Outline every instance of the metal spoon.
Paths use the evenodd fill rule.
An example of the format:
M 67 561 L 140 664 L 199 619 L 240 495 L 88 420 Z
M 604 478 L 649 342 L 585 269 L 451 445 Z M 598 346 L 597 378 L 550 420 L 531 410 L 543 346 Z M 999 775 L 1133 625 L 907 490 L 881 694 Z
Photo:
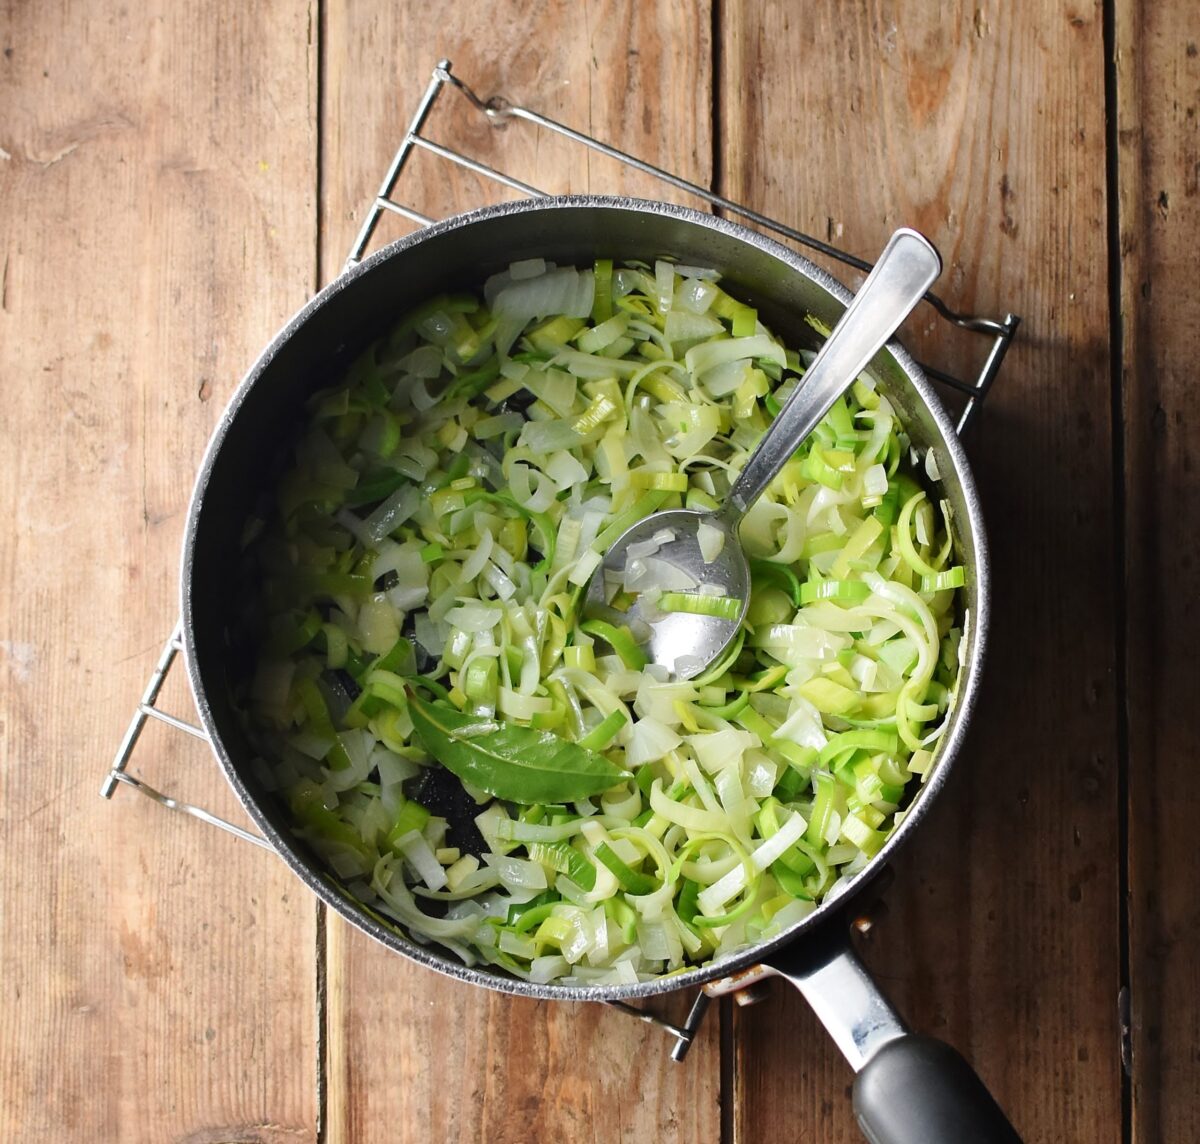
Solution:
M 677 681 L 696 677 L 728 650 L 745 618 L 750 598 L 750 569 L 739 536 L 739 526 L 746 513 L 841 394 L 849 387 L 939 276 L 942 262 L 933 246 L 919 233 L 904 227 L 894 233 L 868 277 L 736 479 L 724 507 L 714 512 L 680 509 L 654 513 L 629 528 L 614 541 L 590 581 L 584 604 L 584 615 L 628 626 L 650 661 L 667 668 Z M 637 595 L 627 611 L 619 611 L 608 604 L 615 589 L 624 584 L 629 545 L 648 541 L 663 530 L 674 534 L 651 555 L 678 570 L 679 578 L 740 601 L 736 618 L 679 612 L 663 612 Z M 698 539 L 700 524 L 715 526 L 723 535 L 720 549 L 712 561 L 705 562 Z

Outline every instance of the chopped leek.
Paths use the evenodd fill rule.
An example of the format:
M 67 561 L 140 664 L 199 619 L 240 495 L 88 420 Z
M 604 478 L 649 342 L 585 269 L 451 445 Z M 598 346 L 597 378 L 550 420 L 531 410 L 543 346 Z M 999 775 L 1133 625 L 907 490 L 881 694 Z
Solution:
M 663 507 L 715 511 L 812 355 L 784 348 L 750 305 L 725 292 L 714 272 L 667 261 L 563 268 L 532 257 L 487 280 L 480 295 L 442 295 L 411 312 L 311 401 L 269 514 L 258 507 L 246 534 L 245 641 L 260 651 L 237 698 L 265 774 L 287 804 L 295 830 L 373 914 L 471 964 L 483 962 L 535 982 L 629 984 L 727 955 L 796 922 L 883 849 L 912 793 L 931 774 L 960 669 L 966 570 L 955 563 L 949 506 L 930 500 L 923 486 L 940 478 L 932 452 L 915 453 L 888 397 L 864 374 L 782 469 L 741 527 L 752 570 L 748 613 L 727 653 L 698 679 L 676 684 L 647 660 L 630 628 L 581 615 L 581 598 L 606 549 L 626 528 Z M 702 583 L 670 580 L 655 553 L 674 536 L 666 529 L 630 555 L 623 582 L 609 584 L 615 618 L 636 592 L 652 592 L 660 612 L 739 618 L 744 603 Z M 702 524 L 699 542 L 705 562 L 718 558 L 726 534 Z

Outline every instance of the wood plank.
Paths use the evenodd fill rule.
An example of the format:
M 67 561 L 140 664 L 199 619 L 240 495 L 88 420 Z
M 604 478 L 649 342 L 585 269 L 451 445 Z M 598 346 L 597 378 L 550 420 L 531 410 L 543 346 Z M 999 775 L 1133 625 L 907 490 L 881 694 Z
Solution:
M 1120 248 L 1122 257 L 1123 393 L 1126 492 L 1125 523 L 1128 728 L 1130 985 L 1132 1001 L 1132 1122 L 1135 1141 L 1200 1139 L 1196 1046 L 1200 1043 L 1200 987 L 1193 954 L 1200 935 L 1200 874 L 1191 854 L 1200 801 L 1192 776 L 1200 745 L 1200 731 L 1189 714 L 1200 688 L 1194 649 L 1200 634 L 1200 504 L 1195 471 L 1200 418 L 1195 409 L 1195 364 L 1200 353 L 1200 297 L 1196 290 L 1196 237 L 1200 230 L 1200 30 L 1193 6 L 1182 2 L 1160 5 L 1127 2 L 1116 5 Z
M 985 692 L 956 775 L 897 869 L 890 916 L 867 954 L 882 983 L 916 1027 L 943 1037 L 967 1054 L 1027 1139 L 1118 1140 L 1121 1122 L 1116 1004 L 1118 985 L 1118 836 L 1111 501 L 1112 478 L 1106 281 L 1103 48 L 1099 7 L 1089 5 L 968 6 L 948 11 L 918 3 L 881 0 L 859 6 L 727 5 L 720 51 L 721 188 L 783 220 L 873 257 L 895 225 L 910 223 L 930 235 L 946 259 L 941 289 L 962 307 L 986 313 L 1020 312 L 1027 321 L 970 446 L 991 532 L 996 597 Z M 797 998 L 780 993 L 739 1020 L 737 1139 L 745 1144 L 779 1138 L 859 1140 L 845 1093 L 852 1077 Z M 965 367 L 973 352 L 923 319 L 909 334 L 918 351 L 952 367 Z
M 208 434 L 239 375 L 278 323 L 310 290 L 314 277 L 315 65 L 306 4 L 273 5 L 269 14 L 235 3 L 185 6 L 153 2 L 134 6 L 105 3 L 0 4 L 0 375 L 6 423 L 0 497 L 6 527 L 0 549 L 0 815 L 5 885 L 0 950 L 6 995 L 0 1022 L 0 1134 L 13 1140 L 314 1140 L 314 908 L 281 864 L 255 849 L 121 790 L 112 805 L 97 798 L 100 779 L 177 614 L 178 553 L 191 482 Z M 150 782 L 234 816 L 233 800 L 206 748 L 155 729 L 132 769 Z M 171 703 L 186 715 L 188 702 L 177 676 Z
M 366 1140 L 716 1140 L 720 1134 L 718 1042 L 715 1021 L 683 1069 L 666 1060 L 670 1041 L 661 1033 L 609 1009 L 513 999 L 450 982 L 397 957 L 330 917 L 328 950 L 328 1140 L 332 1142 Z M 441 5 L 435 26 L 419 6 L 330 7 L 325 18 L 324 57 L 328 101 L 322 123 L 324 170 L 322 233 L 325 278 L 335 274 L 437 57 L 450 56 L 456 71 L 484 96 L 499 92 L 707 183 L 711 150 L 708 4 L 593 3 L 510 5 L 504 18 L 467 3 Z M 448 92 L 445 118 L 430 124 L 430 135 L 457 144 L 547 191 L 607 190 L 662 194 L 648 183 L 623 178 L 549 134 L 515 123 L 497 131 Z M 472 177 L 416 161 L 405 183 L 434 215 L 494 200 L 495 192 Z

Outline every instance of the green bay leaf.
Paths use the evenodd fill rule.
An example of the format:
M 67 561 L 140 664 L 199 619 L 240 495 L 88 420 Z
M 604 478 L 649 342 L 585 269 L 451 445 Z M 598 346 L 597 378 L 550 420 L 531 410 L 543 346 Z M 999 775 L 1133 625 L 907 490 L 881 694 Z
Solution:
M 428 704 L 410 693 L 409 708 L 415 732 L 428 752 L 457 777 L 501 799 L 524 804 L 577 801 L 607 790 L 631 776 L 599 753 L 560 738 L 549 732 L 467 715 L 441 703 Z

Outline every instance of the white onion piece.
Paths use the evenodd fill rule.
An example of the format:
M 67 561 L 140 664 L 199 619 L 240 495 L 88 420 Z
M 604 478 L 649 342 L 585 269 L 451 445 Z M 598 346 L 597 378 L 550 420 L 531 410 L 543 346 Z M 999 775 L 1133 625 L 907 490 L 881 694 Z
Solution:
M 397 363 L 400 369 L 419 378 L 432 379 L 439 377 L 442 366 L 442 352 L 437 346 L 425 345 L 419 347 L 408 354 Z
M 669 342 L 695 340 L 709 337 L 722 332 L 724 328 L 719 319 L 703 314 L 691 312 L 685 309 L 673 309 L 667 314 L 664 326 L 664 335 Z
M 819 750 L 827 744 L 828 738 L 824 729 L 821 716 L 814 705 L 800 696 L 792 698 L 792 708 L 789 717 L 774 731 L 775 737 L 789 740 L 803 746 L 811 747 Z
M 405 858 L 429 888 L 433 890 L 443 889 L 447 884 L 445 872 L 429 844 L 419 831 L 411 830 L 394 841 L 393 845 L 402 852 Z
M 803 899 L 794 899 L 778 911 L 772 918 L 768 929 L 764 932 L 764 936 L 781 933 L 793 926 L 813 912 L 817 907 L 817 902 Z
M 665 926 L 658 922 L 651 922 L 641 921 L 637 926 L 638 940 L 643 956 L 649 961 L 666 961 L 670 959 L 671 950 Z
M 690 573 L 670 562 L 651 556 L 641 560 L 627 560 L 624 579 L 624 586 L 628 592 L 642 592 L 656 589 L 660 591 L 670 591 L 691 590 L 696 588 L 698 582 Z
M 353 851 L 345 849 L 329 849 L 328 860 L 335 873 L 339 878 L 348 879 L 364 874 L 366 870 L 361 857 Z
M 546 261 L 541 257 L 515 261 L 509 265 L 509 274 L 512 281 L 519 281 L 537 277 L 546 273 L 547 269 Z
M 416 642 L 431 656 L 439 659 L 445 642 L 445 636 L 442 629 L 447 625 L 440 625 L 430 618 L 426 612 L 420 611 L 414 617 L 414 637 Z
M 717 281 L 720 277 L 720 272 L 714 269 L 683 264 L 676 264 L 673 268 L 675 273 L 686 279 L 696 279 L 710 281 Z
M 377 655 L 385 654 L 394 646 L 400 634 L 395 609 L 389 599 L 383 593 L 363 602 L 359 609 L 357 626 L 363 649 Z
M 744 758 L 744 764 L 747 769 L 746 786 L 747 793 L 754 798 L 763 799 L 771 795 L 778 781 L 779 765 L 763 751 L 754 749 L 746 751 Z
M 341 508 L 334 513 L 334 520 L 345 528 L 365 547 L 374 547 L 376 543 L 367 533 L 364 521 L 347 508 Z
M 560 946 L 562 956 L 567 962 L 572 964 L 580 960 L 592 945 L 594 938 L 587 914 L 578 908 L 572 908 L 570 912 L 559 915 L 566 917 L 571 927 L 571 934 Z
M 333 739 L 325 735 L 306 729 L 297 732 L 289 736 L 288 743 L 290 747 L 299 752 L 307 758 L 318 762 L 324 759 L 333 745 Z
M 397 584 L 387 591 L 387 598 L 398 609 L 407 611 L 424 602 L 428 594 L 428 567 L 420 557 L 420 545 L 410 541 L 401 545 L 385 539 L 378 547 L 379 556 L 372 562 L 370 574 L 374 581 L 393 571 L 397 577 Z
M 488 306 L 491 307 L 497 294 L 512 283 L 513 279 L 510 270 L 506 269 L 493 275 L 486 279 L 483 288 L 483 293 Z
M 571 415 L 577 393 L 577 380 L 570 373 L 554 368 L 529 368 L 523 380 L 525 387 L 560 416 L 567 417 Z
M 882 464 L 874 464 L 867 469 L 863 477 L 863 492 L 870 496 L 881 496 L 887 493 L 888 485 L 886 470 Z
M 511 889 L 539 891 L 546 889 L 548 884 L 544 867 L 535 862 L 500 854 L 488 853 L 483 856 L 483 860 L 497 871 L 502 883 Z
M 418 440 L 402 440 L 398 446 L 393 458 L 393 462 L 398 468 L 402 468 L 398 462 L 406 458 L 412 463 L 410 470 L 401 469 L 414 480 L 422 480 L 430 469 L 437 463 L 438 453 Z
M 464 582 L 473 581 L 482 571 L 492 553 L 494 545 L 494 533 L 489 529 L 483 531 L 479 544 L 464 562 L 462 569 L 462 578 Z M 451 623 L 456 623 L 448 615 L 447 620 Z
M 662 758 L 681 744 L 683 740 L 673 729 L 664 723 L 652 718 L 642 718 L 633 724 L 626 749 L 626 764 L 628 768 L 635 768 Z
M 556 500 L 556 491 L 553 482 L 540 471 L 534 470 L 533 475 L 536 487 L 525 502 L 523 506 L 532 512 L 544 512 Z
M 735 359 L 712 368 L 705 373 L 703 384 L 708 393 L 715 398 L 724 397 L 738 389 L 747 375 L 750 364 L 749 359 Z
M 567 960 L 559 955 L 544 955 L 533 959 L 530 965 L 529 981 L 538 984 L 543 984 L 560 979 L 568 973 L 569 967 Z
M 378 771 L 381 785 L 390 785 L 402 782 L 417 775 L 420 770 L 419 765 L 397 754 L 380 744 L 376 744 L 371 753 L 371 763 Z
M 913 514 L 913 519 L 917 540 L 923 546 L 928 546 L 932 543 L 931 530 L 932 508 L 926 503 L 921 503 Z
M 750 732 L 730 727 L 718 731 L 688 737 L 687 741 L 701 766 L 712 773 L 728 767 L 741 768 L 743 754 L 749 749 L 759 745 L 758 737 Z
M 644 288 L 644 277 L 641 271 L 631 267 L 615 267 L 613 273 L 612 288 L 613 298 L 621 298 L 634 290 Z
M 427 584 L 421 583 L 406 584 L 402 578 L 400 584 L 389 590 L 386 594 L 389 601 L 398 612 L 409 612 L 423 604 L 428 596 Z
M 766 648 L 782 663 L 791 663 L 804 659 L 826 660 L 832 657 L 849 645 L 850 641 L 845 635 L 825 630 L 815 622 L 765 625 L 753 634 L 750 641 L 752 646 Z M 818 606 L 812 605 L 801 614 L 808 618 L 810 609 Z
M 421 495 L 416 486 L 407 483 L 381 503 L 364 521 L 364 530 L 374 545 L 393 532 L 416 512 L 421 502 Z
M 593 303 L 595 279 L 592 269 L 578 270 L 566 267 L 521 280 L 516 279 L 510 270 L 510 282 L 496 291 L 491 301 L 492 311 L 499 320 L 496 336 L 496 346 L 501 355 L 506 355 L 520 332 L 530 320 L 556 315 L 585 318 L 590 315 Z
M 588 963 L 594 965 L 601 965 L 610 958 L 609 920 L 602 907 L 597 907 L 591 911 L 589 919 L 593 936 L 592 944 L 587 954 Z
M 517 441 L 518 447 L 525 447 L 535 454 L 544 454 L 577 447 L 582 443 L 582 437 L 569 422 L 558 420 L 526 422 Z
M 484 579 L 502 600 L 509 600 L 516 592 L 516 584 L 493 563 L 489 561 L 485 566 L 482 574 Z
M 416 324 L 417 331 L 436 345 L 445 346 L 449 344 L 454 330 L 454 321 L 445 310 L 439 309 L 419 319 Z
M 578 545 L 580 550 L 591 547 L 600 531 L 606 517 L 608 510 L 598 511 L 590 509 L 584 512 L 580 525 Z
M 832 846 L 835 844 L 840 836 L 842 820 L 842 816 L 839 811 L 835 810 L 831 813 L 829 822 L 823 838 L 827 845 Z M 832 858 L 827 858 L 832 863 Z
M 350 761 L 350 766 L 339 770 L 328 770 L 326 781 L 328 788 L 340 793 L 353 787 L 367 778 L 371 770 L 370 749 L 372 738 L 370 733 L 360 729 L 338 733 L 336 737 Z
M 526 420 L 517 412 L 508 412 L 484 418 L 477 422 L 474 429 L 474 434 L 477 440 L 486 440 L 510 432 L 519 430 L 524 424 Z
M 438 397 L 430 393 L 426 379 L 417 378 L 409 387 L 408 392 L 413 407 L 420 412 L 425 412 L 438 402 Z
M 635 710 L 641 719 L 652 719 L 669 726 L 679 726 L 681 719 L 675 704 L 679 701 L 686 703 L 695 701 L 698 695 L 694 686 L 687 682 L 670 683 L 666 681 L 670 673 L 660 665 L 650 664 L 639 677 Z M 660 668 L 661 679 L 653 678 L 650 668 Z
M 578 460 L 568 452 L 564 450 L 552 453 L 544 467 L 545 473 L 554 483 L 558 491 L 562 492 L 586 481 L 589 473 Z
M 717 287 L 690 274 L 676 287 L 675 304 L 677 308 L 694 314 L 704 314 L 709 310 L 717 295 Z
M 663 545 L 655 537 L 651 537 L 644 541 L 635 542 L 629 545 L 626 550 L 626 569 L 628 573 L 632 561 L 640 561 L 645 557 L 657 553 Z
M 759 358 L 772 361 L 782 367 L 786 366 L 786 359 L 783 349 L 773 338 L 766 334 L 756 334 L 749 337 L 740 337 L 703 343 L 687 351 L 684 361 L 687 369 L 702 380 L 705 372 L 725 362 L 741 358 Z M 777 393 L 777 398 L 784 399 Z
M 585 585 L 603 559 L 602 554 L 594 550 L 589 549 L 581 555 L 574 568 L 570 573 L 568 577 L 569 582 L 577 586 Z
M 503 613 L 500 607 L 477 601 L 466 601 L 447 612 L 445 619 L 448 624 L 460 631 L 472 633 L 490 632 L 501 620 Z

